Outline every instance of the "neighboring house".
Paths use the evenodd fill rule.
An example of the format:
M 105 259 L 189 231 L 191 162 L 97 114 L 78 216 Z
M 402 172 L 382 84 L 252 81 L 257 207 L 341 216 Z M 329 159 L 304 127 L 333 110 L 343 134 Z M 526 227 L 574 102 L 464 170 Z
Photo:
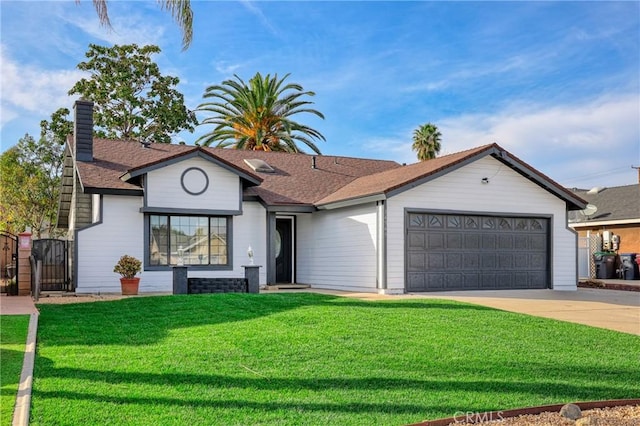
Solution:
M 559 290 L 576 290 L 576 233 L 567 227 L 567 211 L 584 209 L 586 202 L 498 146 L 492 144 L 406 166 L 391 161 L 156 144 L 147 147 L 135 142 L 92 138 L 92 103 L 76 102 L 76 129 L 68 142 L 59 215 L 59 226 L 67 229 L 74 242 L 74 281 L 78 293 L 119 292 L 118 276 L 111 271 L 120 256 L 127 253 L 143 260 L 141 292 L 172 291 L 172 266 L 183 260 L 191 277 L 241 277 L 252 246 L 255 264 L 260 266 L 260 284 L 304 282 L 316 288 L 385 293 L 475 289 L 551 288 Z
M 602 237 L 605 231 L 619 236 L 620 240 L 618 249 L 618 253 L 640 253 L 640 183 L 631 185 L 611 187 L 597 187 L 589 190 L 577 189 L 572 190 L 576 195 L 585 200 L 596 209 L 571 212 L 569 218 L 569 226 L 578 232 L 581 237 L 587 236 L 587 231 L 591 234 L 598 234 Z

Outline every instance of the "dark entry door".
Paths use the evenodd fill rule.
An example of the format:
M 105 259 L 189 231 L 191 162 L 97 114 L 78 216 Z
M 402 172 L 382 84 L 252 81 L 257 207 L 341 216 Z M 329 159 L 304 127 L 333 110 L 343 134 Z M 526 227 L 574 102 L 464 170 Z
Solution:
M 292 283 L 292 234 L 293 219 L 276 219 L 275 251 L 276 255 L 276 283 Z

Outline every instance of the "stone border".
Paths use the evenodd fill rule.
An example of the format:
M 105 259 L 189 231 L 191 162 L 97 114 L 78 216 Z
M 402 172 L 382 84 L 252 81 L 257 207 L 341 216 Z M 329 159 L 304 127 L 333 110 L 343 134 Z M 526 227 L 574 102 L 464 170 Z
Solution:
M 13 415 L 12 426 L 27 426 L 29 422 L 33 375 L 35 357 L 38 320 L 38 313 L 32 313 L 30 317 L 24 359 L 16 401 Z
M 555 404 L 499 411 L 479 413 L 474 413 L 474 416 L 479 419 L 500 419 L 516 417 L 524 415 L 536 415 L 545 412 L 559 412 L 562 407 L 567 404 Z M 574 403 L 583 411 L 598 408 L 607 408 L 630 405 L 640 405 L 640 399 L 620 399 L 618 400 L 579 402 Z M 452 424 L 460 423 L 460 417 L 454 417 L 410 424 L 406 426 L 448 426 Z

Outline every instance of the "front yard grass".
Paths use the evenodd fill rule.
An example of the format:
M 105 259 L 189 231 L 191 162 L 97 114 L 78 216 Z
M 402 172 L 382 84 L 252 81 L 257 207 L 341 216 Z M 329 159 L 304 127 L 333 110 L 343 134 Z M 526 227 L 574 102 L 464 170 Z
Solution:
M 413 300 L 369 302 L 309 293 L 267 294 L 235 294 L 175 296 L 131 298 L 119 301 L 61 305 L 41 305 L 31 418 L 31 425 L 67 424 L 156 425 L 326 425 L 398 425 L 454 415 L 459 412 L 497 410 L 526 406 L 577 401 L 628 398 L 640 396 L 639 337 L 606 330 L 449 301 Z
M 29 316 L 25 315 L 10 316 L 6 315 L 0 315 L 0 426 L 4 426 L 11 425 L 16 398 L 23 364 L 27 334 L 28 334 Z

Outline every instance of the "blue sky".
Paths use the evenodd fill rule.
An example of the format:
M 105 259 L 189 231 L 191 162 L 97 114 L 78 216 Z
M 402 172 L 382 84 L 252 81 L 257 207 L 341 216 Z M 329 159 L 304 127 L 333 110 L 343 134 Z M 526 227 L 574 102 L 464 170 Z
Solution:
M 637 183 L 637 171 L 630 166 L 640 166 L 640 2 L 249 2 L 192 1 L 194 13 L 194 40 L 189 50 L 181 52 L 181 33 L 169 14 L 160 10 L 155 1 L 110 1 L 109 8 L 113 32 L 100 26 L 91 0 L 44 2 L 0 1 L 1 149 L 7 149 L 26 133 L 39 135 L 39 122 L 60 107 L 71 108 L 74 99 L 65 93 L 84 74 L 76 69 L 90 43 L 105 45 L 134 43 L 159 45 L 163 52 L 154 58 L 163 73 L 180 77 L 179 90 L 185 95 L 187 106 L 193 109 L 200 103 L 206 87 L 237 75 L 248 81 L 256 72 L 284 75 L 290 73 L 289 79 L 316 93 L 314 107 L 325 114 L 326 120 L 300 115 L 297 120 L 317 129 L 328 139 L 318 145 L 325 154 L 416 162 L 410 139 L 415 128 L 430 121 L 442 131 L 442 155 L 495 142 L 561 184 L 571 187 L 613 186 Z M 201 125 L 193 134 L 182 133 L 177 137 L 190 144 L 210 128 Z

